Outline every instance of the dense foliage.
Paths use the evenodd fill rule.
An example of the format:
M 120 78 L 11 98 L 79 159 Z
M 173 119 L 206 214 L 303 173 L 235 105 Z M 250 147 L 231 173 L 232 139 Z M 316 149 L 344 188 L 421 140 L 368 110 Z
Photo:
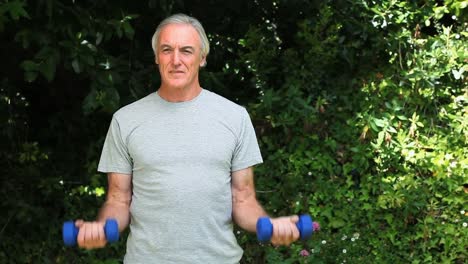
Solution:
M 78 218 L 93 219 L 105 197 L 106 177 L 96 172 L 97 163 L 112 112 L 156 90 L 159 84 L 150 42 L 155 27 L 161 19 L 174 12 L 183 12 L 201 19 L 209 36 L 212 47 L 207 66 L 201 73 L 202 86 L 247 107 L 255 126 L 265 162 L 256 168 L 257 196 L 272 215 L 308 213 L 321 224 L 321 230 L 309 241 L 296 243 L 290 248 L 258 245 L 253 234 L 235 231 L 245 252 L 243 263 L 466 263 L 468 243 L 468 116 L 467 1 L 457 0 L 398 1 L 330 0 L 185 1 L 179 0 L 118 1 L 2 0 L 0 4 L 1 63 L 0 102 L 0 164 L 1 176 L 0 263 L 120 263 L 125 250 L 125 240 L 101 250 L 89 251 L 63 247 L 61 239 L 61 225 L 65 220 Z

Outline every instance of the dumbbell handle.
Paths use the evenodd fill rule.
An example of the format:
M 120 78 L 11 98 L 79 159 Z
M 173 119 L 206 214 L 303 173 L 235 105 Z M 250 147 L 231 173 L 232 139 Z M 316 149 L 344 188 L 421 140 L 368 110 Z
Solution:
M 74 221 L 68 221 L 63 224 L 63 227 L 62 232 L 64 244 L 67 246 L 72 246 L 76 245 L 79 228 L 77 228 Z M 116 220 L 112 218 L 108 218 L 104 226 L 104 231 L 106 238 L 107 241 L 111 243 L 114 242 L 118 241 L 119 237 L 118 224 Z
M 258 219 L 256 226 L 257 237 L 260 242 L 266 242 L 270 241 L 273 234 L 273 225 L 268 217 L 262 217 Z M 304 214 L 304 215 L 299 216 L 299 220 L 296 225 L 300 233 L 300 238 L 303 240 L 310 238 L 313 232 L 313 223 L 312 218 L 308 215 Z

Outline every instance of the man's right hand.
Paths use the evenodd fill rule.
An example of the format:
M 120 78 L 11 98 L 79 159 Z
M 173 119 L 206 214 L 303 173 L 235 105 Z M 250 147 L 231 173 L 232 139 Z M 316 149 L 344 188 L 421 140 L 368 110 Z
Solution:
M 88 222 L 81 220 L 77 220 L 75 223 L 76 227 L 80 229 L 77 238 L 77 243 L 80 248 L 90 249 L 101 248 L 105 246 L 107 242 L 104 230 L 105 223 L 101 222 Z

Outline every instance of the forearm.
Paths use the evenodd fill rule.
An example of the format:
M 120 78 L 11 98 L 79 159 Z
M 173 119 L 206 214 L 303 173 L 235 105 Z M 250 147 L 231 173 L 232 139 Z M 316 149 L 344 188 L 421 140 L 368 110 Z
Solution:
M 119 202 L 111 201 L 106 201 L 101 208 L 98 215 L 97 221 L 105 223 L 104 222 L 109 218 L 113 218 L 117 220 L 119 228 L 119 231 L 122 232 L 129 225 L 130 219 L 129 204 Z
M 236 224 L 246 231 L 252 232 L 256 232 L 256 224 L 259 217 L 267 216 L 267 214 L 255 197 L 255 193 L 237 196 L 233 196 L 233 218 Z
M 130 220 L 130 206 L 132 197 L 131 176 L 132 175 L 128 175 L 116 173 L 108 173 L 108 184 L 109 186 L 106 201 L 102 207 L 98 215 L 98 221 L 103 223 L 109 218 L 114 218 L 117 220 L 119 227 L 119 231 L 123 231 L 129 224 Z

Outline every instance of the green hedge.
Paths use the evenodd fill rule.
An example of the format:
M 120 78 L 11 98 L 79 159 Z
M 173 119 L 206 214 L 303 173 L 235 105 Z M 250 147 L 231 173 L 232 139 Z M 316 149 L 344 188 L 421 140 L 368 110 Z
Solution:
M 159 82 L 154 66 L 149 39 L 157 23 L 170 13 L 181 12 L 192 14 L 203 22 L 212 44 L 207 68 L 201 72 L 202 85 L 247 107 L 255 126 L 265 162 L 256 168 L 257 196 L 272 215 L 308 213 L 321 224 L 321 230 L 310 240 L 279 248 L 258 244 L 254 235 L 236 229 L 238 239 L 245 251 L 242 263 L 466 263 L 468 241 L 468 155 L 467 140 L 468 130 L 467 1 L 343 1 L 238 1 L 234 3 L 187 1 L 142 1 L 130 4 L 126 1 L 31 1 L 12 0 L 0 2 L 0 33 L 6 37 L 0 41 L 4 75 L 0 84 L 1 156 L 1 207 L 4 217 L 0 218 L 0 263 L 120 263 L 125 251 L 125 240 L 101 250 L 87 251 L 64 247 L 61 242 L 61 223 L 79 217 L 93 219 L 105 196 L 106 178 L 95 170 L 111 114 L 118 108 L 155 90 Z

